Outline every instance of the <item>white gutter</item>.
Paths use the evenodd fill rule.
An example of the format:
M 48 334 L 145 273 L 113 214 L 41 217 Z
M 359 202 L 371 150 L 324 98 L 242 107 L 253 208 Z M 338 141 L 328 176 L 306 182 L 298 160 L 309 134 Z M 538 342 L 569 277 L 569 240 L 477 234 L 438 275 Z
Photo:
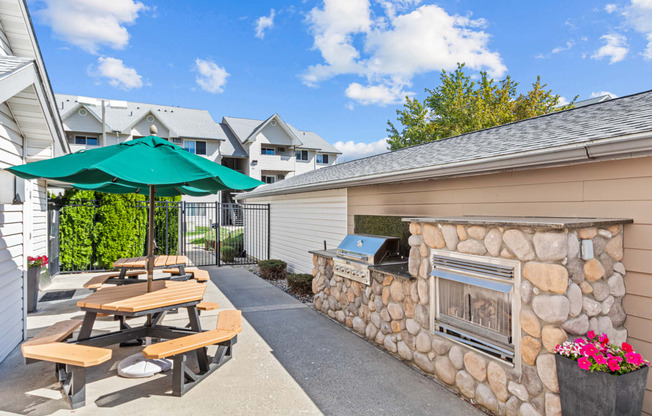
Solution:
M 269 196 L 365 185 L 381 184 L 480 174 L 496 173 L 501 171 L 539 167 L 566 165 L 594 160 L 600 160 L 636 157 L 634 156 L 652 155 L 652 131 L 606 139 L 600 139 L 568 145 L 487 158 L 446 164 L 429 166 L 395 172 L 386 172 L 360 177 L 355 177 L 320 183 L 302 185 L 290 188 L 279 188 L 271 190 L 253 191 L 236 196 L 236 200 Z

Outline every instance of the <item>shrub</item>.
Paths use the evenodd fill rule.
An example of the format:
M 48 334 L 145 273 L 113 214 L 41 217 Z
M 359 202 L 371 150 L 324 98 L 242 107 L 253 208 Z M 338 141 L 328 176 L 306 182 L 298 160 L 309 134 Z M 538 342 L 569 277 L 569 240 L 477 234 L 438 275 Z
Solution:
M 312 274 L 295 274 L 291 273 L 287 275 L 287 281 L 290 288 L 296 293 L 301 294 L 308 295 L 312 293 L 312 281 L 313 277 Z
M 231 246 L 225 245 L 220 248 L 221 260 L 221 261 L 229 263 L 234 261 L 236 252 L 235 248 Z
M 265 279 L 270 280 L 275 280 L 282 279 L 286 278 L 287 263 L 281 260 L 275 259 L 270 260 L 266 260 L 258 262 L 259 271 L 260 275 Z

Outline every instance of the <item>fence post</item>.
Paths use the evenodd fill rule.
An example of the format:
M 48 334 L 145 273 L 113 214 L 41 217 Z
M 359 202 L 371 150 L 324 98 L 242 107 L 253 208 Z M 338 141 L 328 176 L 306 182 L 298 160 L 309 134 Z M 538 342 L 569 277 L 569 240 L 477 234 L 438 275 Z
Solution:
M 267 259 L 268 261 L 271 257 L 271 213 L 270 215 L 271 208 L 271 204 L 268 203 L 267 206 Z
M 164 201 L 165 203 L 166 211 L 165 215 L 166 221 L 166 231 L 165 235 L 166 237 L 166 241 L 165 246 L 166 250 L 164 254 L 169 255 L 169 205 L 169 201 Z
M 219 266 L 221 265 L 221 252 L 220 247 L 221 241 L 220 243 L 221 233 L 221 203 L 216 201 L 216 228 L 215 226 L 216 232 L 215 248 L 216 256 L 216 265 Z

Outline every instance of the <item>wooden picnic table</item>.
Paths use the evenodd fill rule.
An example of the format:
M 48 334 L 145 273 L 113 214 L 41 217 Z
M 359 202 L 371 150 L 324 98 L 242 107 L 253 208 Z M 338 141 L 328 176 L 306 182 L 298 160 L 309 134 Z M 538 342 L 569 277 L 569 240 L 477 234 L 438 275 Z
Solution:
M 113 269 L 120 269 L 120 275 L 116 278 L 109 279 L 104 283 L 122 284 L 136 282 L 138 281 L 138 275 L 132 276 L 127 280 L 127 272 L 130 270 L 147 270 L 147 257 L 142 257 L 120 258 L 113 263 Z M 181 255 L 177 256 L 173 255 L 161 255 L 155 256 L 154 269 L 169 268 L 173 267 L 179 269 L 179 275 L 175 278 L 178 280 L 183 280 L 192 276 L 186 273 L 185 268 L 188 261 L 186 255 Z
M 77 302 L 77 306 L 86 313 L 77 340 L 87 345 L 104 346 L 143 338 L 147 336 L 164 338 L 168 339 L 186 335 L 190 332 L 198 333 L 202 331 L 199 319 L 199 315 L 196 305 L 202 301 L 206 288 L 206 284 L 190 281 L 157 280 L 153 282 L 153 291 L 147 292 L 147 283 L 138 283 L 120 286 L 103 287 L 87 297 Z M 120 328 L 118 332 L 100 335 L 91 338 L 92 329 L 98 313 L 116 315 L 120 321 Z M 171 310 L 185 307 L 189 313 L 190 328 L 180 328 L 164 327 L 159 325 L 166 313 Z M 152 319 L 142 327 L 132 328 L 125 322 L 124 318 L 151 315 Z

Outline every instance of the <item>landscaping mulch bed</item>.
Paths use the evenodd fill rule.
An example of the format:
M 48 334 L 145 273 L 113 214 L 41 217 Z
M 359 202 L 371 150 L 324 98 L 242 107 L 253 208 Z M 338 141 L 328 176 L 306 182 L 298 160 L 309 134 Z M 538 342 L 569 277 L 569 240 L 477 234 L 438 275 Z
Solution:
M 310 304 L 313 300 L 313 295 L 307 295 L 294 292 L 289 286 L 286 279 L 282 279 L 274 280 L 263 279 L 264 280 L 279 288 L 285 292 L 291 295 L 303 303 Z M 257 265 L 248 265 L 246 266 L 232 266 L 235 267 L 241 267 L 246 269 L 257 276 L 262 279 L 259 272 Z

